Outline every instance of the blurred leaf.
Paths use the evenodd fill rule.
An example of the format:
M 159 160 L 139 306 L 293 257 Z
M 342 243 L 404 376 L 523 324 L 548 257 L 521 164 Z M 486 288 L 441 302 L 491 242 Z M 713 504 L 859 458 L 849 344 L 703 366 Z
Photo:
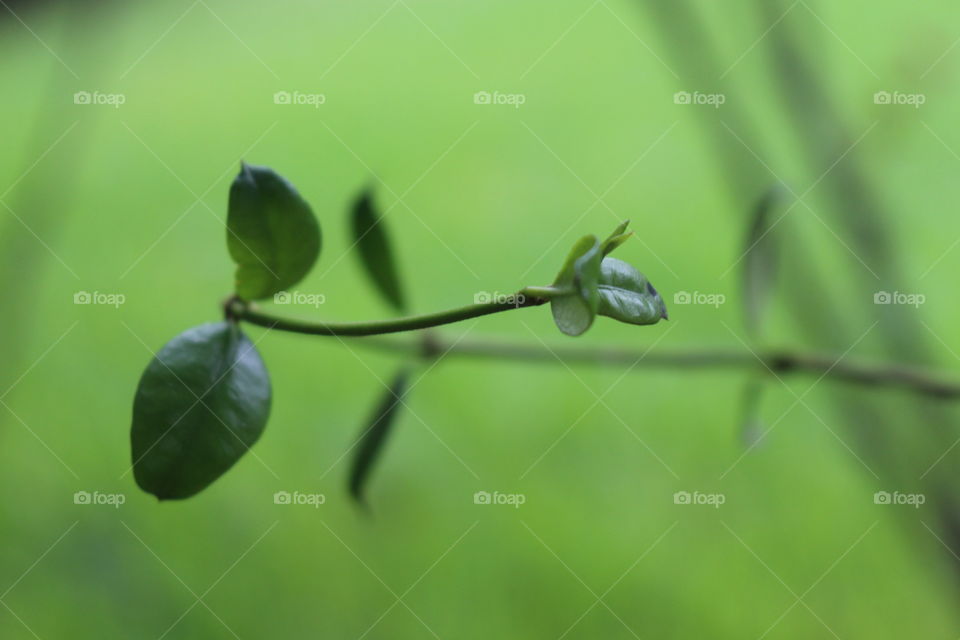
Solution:
M 591 325 L 597 312 L 599 295 L 597 289 L 600 272 L 600 263 L 603 257 L 598 239 L 591 235 L 582 238 L 574 245 L 554 283 L 554 288 L 569 289 L 570 293 L 552 298 L 551 309 L 555 323 L 562 333 L 572 336 L 578 336 L 587 330 Z
M 398 311 L 405 311 L 406 307 L 404 292 L 401 286 L 391 244 L 381 216 L 377 212 L 371 191 L 364 191 L 353 205 L 351 217 L 353 236 L 359 250 L 363 266 L 376 287 L 388 302 Z
M 766 430 L 765 425 L 760 413 L 762 397 L 765 386 L 758 380 L 752 379 L 745 385 L 742 402 L 742 411 L 740 427 L 740 437 L 743 444 L 749 449 L 756 447 L 761 442 Z
M 248 300 L 262 299 L 285 290 L 300 281 L 312 268 L 320 252 L 321 240 L 320 228 L 309 206 L 290 183 L 269 168 L 243 164 L 240 172 L 231 185 L 229 197 L 227 227 L 227 243 L 229 252 L 236 265 L 236 293 L 242 298 Z
M 597 312 L 601 315 L 613 318 L 622 322 L 641 325 L 655 324 L 661 319 L 667 319 L 667 311 L 663 300 L 644 275 L 626 262 L 611 257 L 607 257 L 602 260 L 598 287 L 599 301 Z
M 765 192 L 756 205 L 753 212 L 744 248 L 743 277 L 744 323 L 749 336 L 755 338 L 759 336 L 763 317 L 774 285 L 778 260 L 778 248 L 772 229 L 771 213 L 780 197 L 782 186 L 774 185 Z
M 383 395 L 372 416 L 368 427 L 366 427 L 359 437 L 351 469 L 349 486 L 351 495 L 359 502 L 363 502 L 363 493 L 366 483 L 374 465 L 382 450 L 406 393 L 409 380 L 409 371 L 405 366 L 395 376 L 390 386 Z
M 139 487 L 161 499 L 183 499 L 198 493 L 227 471 L 259 438 L 266 424 L 271 404 L 271 387 L 266 369 L 254 346 L 235 324 L 223 322 L 203 325 L 187 330 L 166 344 L 149 364 L 141 377 L 134 401 L 131 437 L 134 476 Z

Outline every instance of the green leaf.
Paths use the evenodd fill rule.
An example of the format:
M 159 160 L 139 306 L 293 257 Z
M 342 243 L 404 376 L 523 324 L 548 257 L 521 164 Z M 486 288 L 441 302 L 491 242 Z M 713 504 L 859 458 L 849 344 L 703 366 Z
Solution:
M 755 338 L 759 335 L 764 313 L 773 290 L 778 262 L 777 258 L 778 250 L 775 235 L 772 231 L 771 214 L 781 195 L 782 187 L 778 184 L 767 190 L 757 203 L 752 213 L 751 220 L 744 246 L 743 273 L 743 300 L 744 322 L 748 335 Z
M 162 500 L 188 498 L 204 489 L 229 469 L 259 438 L 266 424 L 271 404 L 271 389 L 267 371 L 253 344 L 234 323 L 204 324 L 188 330 L 166 344 L 149 364 L 142 376 L 135 396 L 131 434 L 133 469 L 138 486 Z
M 369 424 L 359 436 L 351 468 L 349 486 L 351 495 L 359 502 L 363 502 L 363 492 L 368 478 L 377 459 L 381 453 L 408 388 L 409 372 L 407 368 L 403 368 L 396 375 L 392 383 L 383 395 L 372 416 Z
M 404 292 L 401 285 L 390 241 L 382 219 L 376 208 L 371 191 L 364 191 L 355 202 L 352 209 L 351 221 L 354 240 L 359 250 L 362 263 L 368 275 L 376 287 L 393 308 L 402 313 L 406 308 Z
M 598 313 L 626 323 L 642 325 L 654 324 L 663 319 L 667 319 L 667 310 L 661 297 L 644 275 L 627 263 L 615 258 L 607 257 L 602 260 L 598 288 L 599 296 Z
M 591 326 L 597 311 L 599 295 L 597 289 L 600 272 L 600 264 L 603 257 L 600 244 L 595 236 L 590 235 L 582 238 L 574 245 L 554 283 L 553 287 L 570 291 L 564 295 L 551 298 L 551 310 L 556 326 L 565 334 L 572 336 L 579 336 Z
M 606 256 L 625 242 L 629 237 L 633 235 L 633 232 L 627 232 L 626 230 L 629 224 L 630 220 L 624 220 L 614 231 L 610 236 L 601 243 L 601 250 L 603 255 Z
M 320 228 L 309 206 L 290 183 L 269 168 L 243 164 L 230 189 L 227 225 L 227 244 L 230 255 L 236 264 L 236 294 L 246 300 L 263 299 L 285 290 L 300 281 L 312 268 L 320 252 L 321 240 Z

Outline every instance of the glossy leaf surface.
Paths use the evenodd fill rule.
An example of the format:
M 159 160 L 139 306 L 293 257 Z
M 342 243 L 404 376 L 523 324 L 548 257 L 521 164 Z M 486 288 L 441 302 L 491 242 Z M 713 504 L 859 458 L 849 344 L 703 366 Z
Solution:
M 186 499 L 204 489 L 236 463 L 259 438 L 266 424 L 271 404 L 271 388 L 266 368 L 252 342 L 232 323 L 223 322 L 203 325 L 187 330 L 166 344 L 148 365 L 140 380 L 134 401 L 131 437 L 134 476 L 140 488 L 162 499 Z

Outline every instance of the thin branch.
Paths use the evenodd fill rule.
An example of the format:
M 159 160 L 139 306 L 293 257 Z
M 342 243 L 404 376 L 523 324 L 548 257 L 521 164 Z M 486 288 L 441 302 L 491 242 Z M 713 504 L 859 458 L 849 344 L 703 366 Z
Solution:
M 378 335 L 424 329 L 453 323 L 481 316 L 545 304 L 548 300 L 544 297 L 536 297 L 529 295 L 524 290 L 516 294 L 488 302 L 480 303 L 434 313 L 379 321 L 346 323 L 315 323 L 281 318 L 255 310 L 243 301 L 235 297 L 228 300 L 225 305 L 225 315 L 229 318 L 276 330 L 312 335 L 351 337 Z M 551 288 L 544 287 L 537 290 L 541 292 L 553 292 Z
M 667 369 L 692 370 L 731 369 L 754 370 L 771 375 L 803 374 L 868 386 L 897 388 L 931 397 L 947 399 L 960 397 L 960 382 L 920 368 L 899 364 L 857 362 L 832 355 L 781 350 L 751 351 L 735 349 L 708 349 L 681 351 L 588 347 L 542 346 L 494 340 L 470 340 L 450 341 L 432 332 L 423 332 L 416 340 L 400 340 L 375 337 L 381 334 L 428 328 L 461 320 L 546 303 L 543 298 L 528 298 L 518 305 L 499 302 L 484 303 L 433 314 L 366 323 L 308 323 L 276 317 L 244 307 L 230 309 L 234 319 L 277 330 L 315 335 L 368 336 L 357 344 L 429 359 L 438 355 L 548 363 L 567 362 L 607 366 L 629 366 L 634 369 Z

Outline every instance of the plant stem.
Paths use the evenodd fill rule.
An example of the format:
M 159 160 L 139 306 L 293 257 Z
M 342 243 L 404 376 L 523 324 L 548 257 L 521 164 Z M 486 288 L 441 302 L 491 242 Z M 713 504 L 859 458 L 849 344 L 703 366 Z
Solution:
M 476 317 L 547 303 L 546 297 L 533 297 L 529 288 L 521 291 L 526 297 L 510 303 L 501 301 L 477 304 L 435 313 L 374 322 L 340 323 L 310 323 L 277 317 L 251 309 L 248 304 L 233 298 L 226 303 L 227 315 L 233 319 L 276 330 L 305 334 L 331 336 L 372 336 L 358 343 L 381 349 L 429 358 L 439 355 L 534 362 L 567 363 L 626 366 L 632 369 L 649 369 L 653 368 L 691 370 L 732 369 L 757 370 L 776 377 L 788 374 L 806 374 L 868 386 L 899 388 L 926 396 L 945 399 L 960 398 L 960 383 L 910 365 L 857 362 L 826 354 L 804 353 L 781 350 L 752 351 L 732 349 L 706 349 L 694 351 L 652 351 L 648 349 L 629 350 L 612 348 L 548 346 L 485 340 L 448 341 L 433 333 L 423 333 L 420 340 L 399 340 L 374 337 L 383 334 L 425 329 Z
M 235 299 L 227 302 L 227 315 L 235 319 L 276 330 L 315 335 L 338 336 L 369 336 L 417 330 L 449 324 L 476 317 L 528 307 L 538 306 L 547 302 L 546 298 L 535 296 L 529 293 L 521 292 L 495 301 L 476 304 L 434 313 L 379 321 L 347 323 L 311 323 L 277 317 L 251 309 L 247 304 Z
M 545 300 L 572 292 L 571 288 L 564 289 L 552 286 L 527 286 L 518 293 L 525 297 L 530 297 L 541 298 Z

